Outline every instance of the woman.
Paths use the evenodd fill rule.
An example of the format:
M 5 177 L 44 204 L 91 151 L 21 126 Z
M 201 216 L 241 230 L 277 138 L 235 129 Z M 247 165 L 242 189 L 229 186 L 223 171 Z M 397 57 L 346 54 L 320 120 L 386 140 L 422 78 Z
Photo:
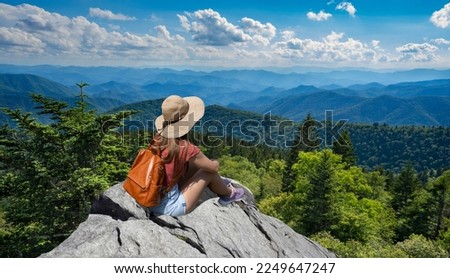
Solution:
M 219 204 L 226 205 L 241 200 L 244 194 L 244 189 L 233 187 L 230 181 L 222 178 L 218 173 L 220 165 L 218 161 L 211 160 L 201 152 L 199 148 L 186 140 L 186 135 L 199 120 L 203 117 L 205 107 L 203 101 L 197 97 L 188 97 L 182 98 L 179 96 L 173 95 L 166 98 L 162 104 L 162 115 L 156 119 L 155 124 L 157 131 L 155 138 L 156 145 L 152 146 L 161 148 L 161 155 L 165 163 L 165 167 L 167 180 L 167 184 L 173 186 L 163 199 L 160 205 L 150 208 L 153 213 L 175 216 L 183 215 L 191 212 L 196 206 L 205 188 L 208 187 L 219 196 Z

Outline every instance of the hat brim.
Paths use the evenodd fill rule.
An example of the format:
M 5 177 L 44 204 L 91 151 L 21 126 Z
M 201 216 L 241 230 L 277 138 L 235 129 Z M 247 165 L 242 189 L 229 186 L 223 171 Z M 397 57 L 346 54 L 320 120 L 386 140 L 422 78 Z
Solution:
M 189 103 L 189 109 L 185 116 L 177 122 L 170 124 L 164 128 L 163 127 L 164 119 L 163 115 L 156 118 L 155 122 L 155 126 L 159 134 L 164 137 L 169 138 L 178 138 L 183 136 L 187 134 L 199 120 L 203 117 L 205 109 L 204 102 L 198 97 L 192 96 L 182 98 Z

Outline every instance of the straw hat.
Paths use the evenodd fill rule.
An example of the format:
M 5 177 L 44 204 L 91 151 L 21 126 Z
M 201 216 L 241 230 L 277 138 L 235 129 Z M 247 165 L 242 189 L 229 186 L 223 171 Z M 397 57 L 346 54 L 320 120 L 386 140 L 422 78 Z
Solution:
M 157 131 L 161 136 L 168 138 L 178 138 L 188 133 L 196 123 L 198 121 L 203 117 L 205 108 L 204 102 L 199 98 L 194 96 L 181 98 L 180 96 L 175 95 L 171 95 L 164 100 L 161 107 L 162 109 L 162 115 L 156 118 L 155 123 Z

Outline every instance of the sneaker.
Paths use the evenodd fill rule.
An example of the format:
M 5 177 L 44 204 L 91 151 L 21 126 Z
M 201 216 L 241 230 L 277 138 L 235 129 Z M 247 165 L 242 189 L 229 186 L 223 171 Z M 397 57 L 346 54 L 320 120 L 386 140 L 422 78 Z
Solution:
M 222 205 L 227 205 L 233 202 L 236 202 L 242 200 L 244 196 L 245 192 L 243 188 L 236 188 L 230 184 L 228 186 L 231 188 L 232 192 L 230 196 L 223 196 L 219 198 L 218 202 Z

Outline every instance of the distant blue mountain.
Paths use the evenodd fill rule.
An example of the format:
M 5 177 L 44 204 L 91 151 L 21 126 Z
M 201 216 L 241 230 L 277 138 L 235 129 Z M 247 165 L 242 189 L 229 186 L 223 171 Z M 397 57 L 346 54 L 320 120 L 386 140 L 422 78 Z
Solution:
M 258 106 L 254 109 L 250 106 L 233 106 L 243 109 L 263 113 L 271 112 L 273 114 L 288 118 L 297 121 L 302 121 L 310 112 L 317 120 L 324 120 L 326 111 L 330 109 L 333 113 L 334 120 L 345 119 L 355 123 L 385 123 L 393 125 L 407 125 L 450 126 L 450 97 L 429 96 L 425 97 L 400 98 L 395 96 L 383 95 L 371 98 L 358 96 L 341 95 L 335 92 L 329 91 L 322 91 L 309 94 L 291 95 L 274 100 L 269 104 Z
M 14 74 L 8 73 L 0 74 L 0 107 L 21 108 L 30 112 L 34 106 L 28 94 L 33 92 L 73 103 L 78 92 L 77 83 L 82 81 L 91 84 L 84 89 L 89 101 L 100 113 L 122 105 L 163 98 L 171 94 L 200 96 L 209 105 L 217 104 L 231 108 L 260 113 L 271 111 L 272 114 L 296 120 L 302 120 L 309 112 L 321 120 L 326 110 L 333 110 L 335 116 L 353 121 L 366 123 L 381 122 L 390 124 L 449 125 L 450 71 L 421 70 L 387 73 L 356 71 L 342 71 L 307 73 L 300 74 L 296 73 L 284 74 L 261 70 L 230 70 L 209 72 L 189 71 L 177 71 L 169 69 L 149 69 L 94 67 L 66 67 L 44 66 L 26 67 L 6 65 L 0 65 L 0 71 L 21 72 L 42 71 L 40 76 L 28 73 Z M 70 80 L 72 74 L 74 79 L 70 84 L 55 82 L 54 79 Z M 382 83 L 395 78 L 399 83 Z M 421 80 L 426 77 L 437 77 L 432 80 Z M 310 83 L 330 84 L 321 86 Z M 74 80 L 84 76 L 85 80 Z M 365 83 L 360 80 L 372 80 Z M 352 80 L 358 81 L 347 85 Z
M 273 71 L 248 69 L 238 70 L 225 70 L 208 72 L 187 70 L 177 70 L 162 68 L 138 68 L 116 67 L 98 67 L 52 66 L 48 65 L 34 66 L 23 66 L 0 64 L 0 73 L 35 74 L 65 85 L 70 86 L 81 81 L 93 85 L 114 81 L 120 83 L 139 85 L 173 82 L 180 84 L 187 84 L 197 82 L 202 86 L 228 87 L 239 86 L 239 90 L 246 90 L 257 91 L 270 86 L 287 89 L 293 88 L 302 85 L 309 85 L 320 87 L 331 85 L 345 87 L 357 84 L 366 84 L 376 82 L 386 85 L 404 82 L 412 82 L 441 79 L 450 79 L 450 70 L 419 69 L 404 71 L 378 72 L 367 70 L 334 70 L 315 72 L 314 71 L 301 73 L 278 73 Z

